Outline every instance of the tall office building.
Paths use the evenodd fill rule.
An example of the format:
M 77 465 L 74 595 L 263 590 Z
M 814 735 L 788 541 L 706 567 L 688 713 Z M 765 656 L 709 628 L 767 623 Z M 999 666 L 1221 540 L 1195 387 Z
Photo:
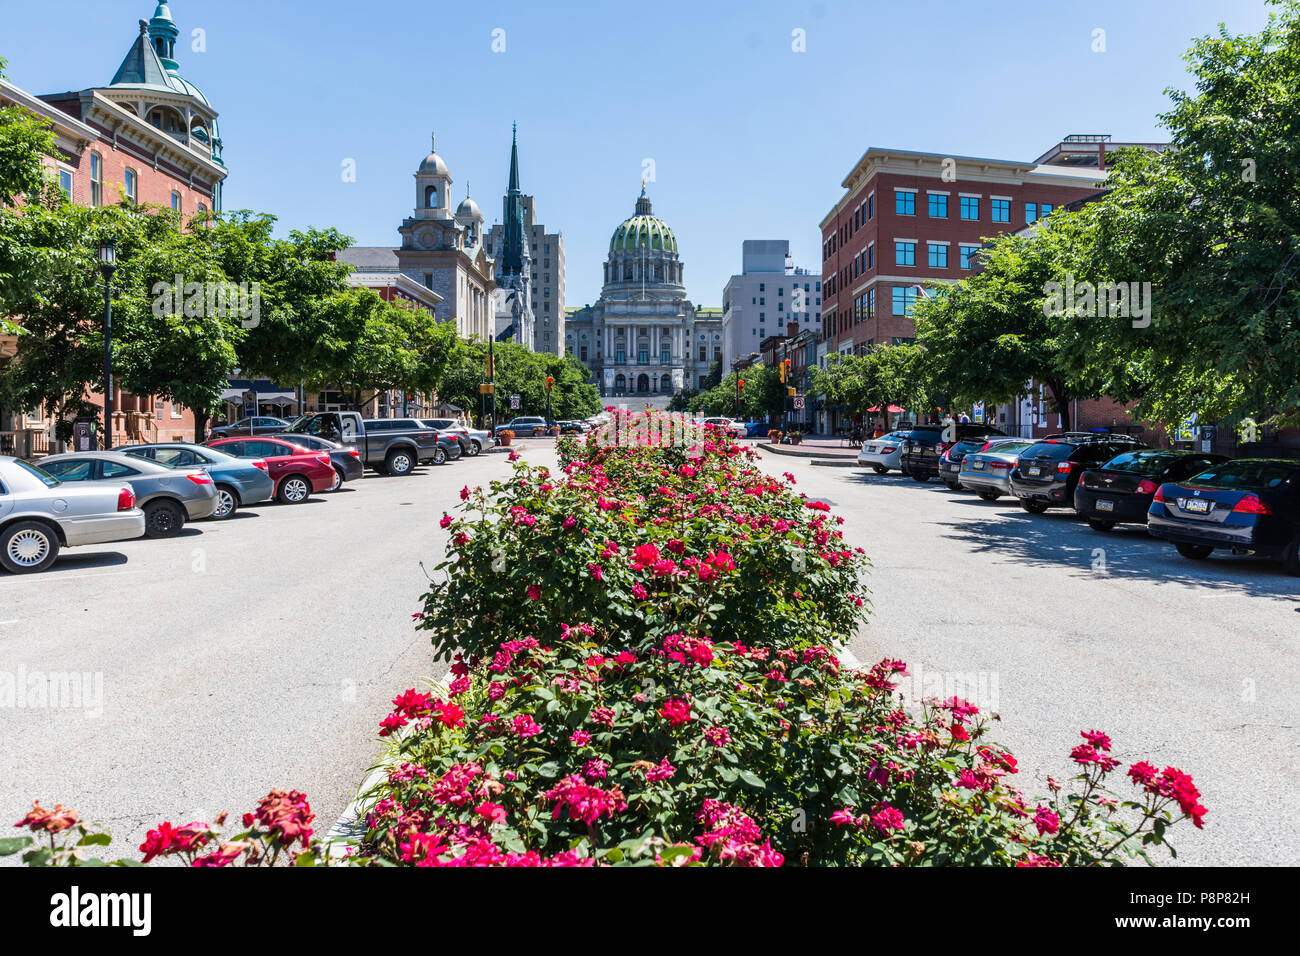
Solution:
M 800 329 L 819 332 L 821 328 L 821 276 L 792 265 L 788 240 L 744 240 L 742 244 L 742 271 L 728 280 L 723 293 L 723 358 L 728 368 L 735 361 L 760 352 L 760 343 L 770 335 L 784 335 L 790 323 L 798 323 Z

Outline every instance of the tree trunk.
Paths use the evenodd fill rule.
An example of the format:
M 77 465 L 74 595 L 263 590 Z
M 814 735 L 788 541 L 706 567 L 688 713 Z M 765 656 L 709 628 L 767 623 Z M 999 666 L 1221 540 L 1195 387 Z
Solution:
M 1069 431 L 1073 425 L 1069 406 L 1071 397 L 1061 381 L 1044 380 L 1043 384 L 1046 385 L 1052 396 L 1052 400 L 1049 407 L 1060 414 L 1062 425 L 1062 431 Z
M 211 417 L 207 412 L 196 412 L 194 413 L 195 421 L 195 429 L 194 442 L 197 444 L 203 444 L 208 423 Z

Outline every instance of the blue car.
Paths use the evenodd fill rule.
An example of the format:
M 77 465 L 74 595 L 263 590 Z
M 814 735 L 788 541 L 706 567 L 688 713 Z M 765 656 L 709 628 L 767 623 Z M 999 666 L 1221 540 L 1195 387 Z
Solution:
M 745 432 L 744 437 L 749 438 L 762 437 L 766 437 L 773 426 L 765 422 L 750 422 L 744 424 Z
M 1282 562 L 1287 573 L 1300 576 L 1300 462 L 1282 459 L 1237 459 L 1220 464 L 1180 482 L 1162 484 L 1156 491 L 1148 513 L 1148 531 L 1154 536 L 1174 542 L 1179 553 L 1188 559 L 1203 560 L 1216 549 L 1227 549 L 1237 554 L 1250 553 Z
M 266 469 L 249 460 L 237 458 L 215 449 L 187 443 L 159 443 L 123 446 L 115 450 L 172 467 L 202 468 L 212 477 L 218 496 L 218 506 L 211 516 L 213 520 L 226 520 L 232 517 L 240 507 L 270 500 L 275 492 L 274 482 Z

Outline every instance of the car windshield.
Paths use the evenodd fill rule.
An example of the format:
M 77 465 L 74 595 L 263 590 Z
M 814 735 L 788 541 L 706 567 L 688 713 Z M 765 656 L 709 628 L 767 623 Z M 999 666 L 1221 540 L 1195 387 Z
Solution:
M 907 433 L 906 437 L 913 441 L 933 443 L 939 441 L 942 431 L 936 427 L 935 429 L 915 429 Z
M 1018 454 L 1036 443 L 1025 440 L 1013 440 L 1011 441 L 1002 441 L 994 442 L 989 448 L 987 453 L 992 454 Z
M 1225 463 L 1202 473 L 1189 480 L 1189 484 L 1222 489 L 1264 490 L 1277 487 L 1300 471 L 1300 463 L 1263 460 L 1239 460 Z
M 1027 458 L 1046 458 L 1059 461 L 1065 460 L 1078 446 L 1072 443 L 1050 442 L 1038 442 L 1025 450 L 1022 457 Z
M 12 463 L 17 467 L 28 472 L 36 477 L 47 487 L 56 487 L 61 484 L 60 480 L 42 469 L 19 460 L 15 459 Z
M 1118 455 L 1103 466 L 1106 470 L 1111 471 L 1149 476 L 1159 474 L 1177 462 L 1181 456 L 1167 453 L 1132 452 Z

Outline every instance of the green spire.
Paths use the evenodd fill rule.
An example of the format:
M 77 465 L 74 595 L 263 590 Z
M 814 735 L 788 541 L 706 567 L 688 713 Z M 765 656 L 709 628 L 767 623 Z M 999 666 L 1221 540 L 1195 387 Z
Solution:
M 507 275 L 521 275 L 523 271 L 524 241 L 523 230 L 523 211 L 522 196 L 519 181 L 517 142 L 517 124 L 512 125 L 512 144 L 509 185 L 506 203 L 506 216 L 502 254 L 502 274 Z

